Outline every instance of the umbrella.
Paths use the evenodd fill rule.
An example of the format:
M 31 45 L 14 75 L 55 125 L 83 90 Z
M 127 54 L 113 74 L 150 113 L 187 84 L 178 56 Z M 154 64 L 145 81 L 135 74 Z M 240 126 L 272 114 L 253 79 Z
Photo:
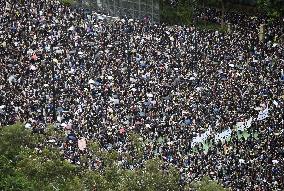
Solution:
M 54 139 L 52 139 L 47 141 L 50 143 L 55 143 L 57 141 Z
M 187 119 L 183 122 L 187 125 L 191 125 L 192 124 L 192 120 L 191 119 Z
M 30 123 L 26 123 L 28 124 L 25 124 L 25 128 L 30 129 L 31 128 L 31 124 Z
M 149 93 L 145 94 L 148 95 L 146 96 L 152 98 L 153 96 L 153 94 Z
M 124 128 L 122 128 L 119 130 L 120 134 L 124 134 L 126 132 Z
M 94 84 L 96 82 L 94 80 L 90 79 L 88 83 L 89 84 Z
M 58 64 L 58 61 L 55 57 L 53 60 L 54 63 Z
M 35 54 L 30 58 L 35 61 L 37 60 L 37 56 Z
M 61 126 L 65 128 L 66 126 L 67 128 L 67 124 L 66 123 L 62 123 Z
M 34 71 L 34 70 L 38 69 L 33 65 L 31 65 L 30 69 Z
M 12 74 L 8 79 L 8 80 L 11 85 L 12 81 L 15 81 L 15 78 Z
M 78 139 L 73 135 L 70 135 L 70 133 L 67 138 L 70 140 L 75 141 Z
M 72 126 L 71 125 L 67 125 L 65 126 L 64 126 L 66 130 L 71 130 L 72 128 Z
M 68 29 L 68 31 L 72 31 L 76 28 L 73 26 L 72 26 Z

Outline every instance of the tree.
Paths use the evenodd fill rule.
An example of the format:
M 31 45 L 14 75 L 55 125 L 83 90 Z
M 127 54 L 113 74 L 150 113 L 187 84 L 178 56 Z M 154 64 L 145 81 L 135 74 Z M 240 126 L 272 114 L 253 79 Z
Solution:
M 221 27 L 224 28 L 224 24 L 225 10 L 225 4 L 224 0 L 218 0 L 218 1 L 221 6 Z
M 202 177 L 204 178 L 200 181 L 197 181 L 191 184 L 191 186 L 194 190 L 199 191 L 226 191 L 226 189 L 224 188 L 219 184 L 215 181 L 212 180 L 208 177 Z
M 66 6 L 71 6 L 75 4 L 76 2 L 76 0 L 60 0 L 61 3 Z
M 35 146 L 36 142 L 40 140 L 40 136 L 36 137 L 32 136 L 30 131 L 26 130 L 21 124 L 17 124 L 9 126 L 0 128 L 0 137 L 1 135 L 0 144 L 0 153 L 6 157 L 7 157 L 7 159 L 14 161 L 18 159 L 17 158 L 23 147 Z
M 283 15 L 284 9 L 284 4 L 283 0 L 257 0 L 257 5 L 258 9 L 267 15 L 271 21 L 272 21 L 278 18 L 282 15 Z
M 193 1 L 187 0 L 183 0 L 181 1 L 180 1 L 177 7 L 177 15 L 181 24 L 189 24 L 193 22 L 193 17 L 194 9 L 196 8 L 196 4 L 197 0 L 191 0 Z

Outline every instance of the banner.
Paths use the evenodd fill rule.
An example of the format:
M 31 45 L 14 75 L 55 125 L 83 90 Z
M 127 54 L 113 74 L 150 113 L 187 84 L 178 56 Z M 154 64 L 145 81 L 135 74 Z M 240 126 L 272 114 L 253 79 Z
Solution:
M 267 108 L 264 110 L 259 112 L 257 119 L 259 121 L 264 119 L 268 117 L 269 117 L 268 114 L 268 110 L 269 112 L 268 107 L 267 105 Z
M 193 147 L 197 144 L 201 143 L 208 139 L 208 138 L 211 133 L 211 128 L 209 128 L 206 132 L 198 136 L 193 138 L 191 145 L 191 147 Z
M 216 141 L 221 140 L 223 142 L 229 137 L 231 136 L 232 131 L 230 128 L 226 130 L 221 133 L 215 135 L 215 141 L 218 142 Z
M 241 131 L 245 131 L 243 130 L 250 128 L 252 124 L 253 118 L 251 117 L 250 119 L 245 122 L 237 122 L 236 126 L 237 128 L 237 130 Z
M 83 138 L 79 140 L 78 141 L 78 145 L 79 149 L 83 151 L 84 149 L 85 151 L 86 145 L 86 140 L 87 139 Z

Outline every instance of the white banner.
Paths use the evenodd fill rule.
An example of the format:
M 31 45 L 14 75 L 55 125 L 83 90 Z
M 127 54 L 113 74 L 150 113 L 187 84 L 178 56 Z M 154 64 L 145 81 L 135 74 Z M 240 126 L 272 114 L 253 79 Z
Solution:
M 211 128 L 209 128 L 206 132 L 198 136 L 193 138 L 191 145 L 191 147 L 193 147 L 197 144 L 201 143 L 208 139 L 208 138 L 211 133 Z
M 257 119 L 258 121 L 263 120 L 268 117 L 269 117 L 268 112 L 269 110 L 267 105 L 267 108 L 264 110 L 259 112 Z
M 219 140 L 224 141 L 229 137 L 231 136 L 232 131 L 230 128 L 226 130 L 221 133 L 215 135 L 215 141 L 217 142 Z
M 244 131 L 246 129 L 247 129 L 251 127 L 253 118 L 251 117 L 250 119 L 245 122 L 237 122 L 236 126 L 237 128 L 237 130 Z

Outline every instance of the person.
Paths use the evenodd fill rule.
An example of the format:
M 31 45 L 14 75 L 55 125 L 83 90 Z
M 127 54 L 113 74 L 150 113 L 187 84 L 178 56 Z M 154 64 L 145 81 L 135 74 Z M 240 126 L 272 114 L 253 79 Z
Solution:
M 95 170 L 104 169 L 104 161 L 88 147 L 84 150 L 79 150 L 78 141 L 82 137 L 89 141 L 97 141 L 103 151 L 117 151 L 118 155 L 117 163 L 124 169 L 142 168 L 146 160 L 157 157 L 164 161 L 165 168 L 171 164 L 180 170 L 181 182 L 191 182 L 207 175 L 234 190 L 283 190 L 283 110 L 283 84 L 281 77 L 284 62 L 283 45 L 273 41 L 274 36 L 279 36 L 279 24 L 273 23 L 267 25 L 269 31 L 263 42 L 259 42 L 257 28 L 263 22 L 267 23 L 267 19 L 263 16 L 252 18 L 242 13 L 226 12 L 225 21 L 233 24 L 232 32 L 228 34 L 210 30 L 200 30 L 193 26 L 170 26 L 148 22 L 141 20 L 117 19 L 113 18 L 112 22 L 106 22 L 104 17 L 93 11 L 86 14 L 83 9 L 66 7 L 55 0 L 28 0 L 21 4 L 17 2 L 11 3 L 11 9 L 6 9 L 2 0 L 0 6 L 0 33 L 1 37 L 0 62 L 0 122 L 2 126 L 20 121 L 37 133 L 45 133 L 48 123 L 56 124 L 56 130 L 67 133 L 64 141 L 54 137 L 47 137 L 45 143 L 39 143 L 38 149 L 52 145 L 59 148 L 64 159 L 76 165 L 82 165 Z M 238 122 L 257 117 L 259 113 L 258 108 L 264 109 L 269 106 L 269 116 L 263 120 L 252 122 L 247 139 L 238 139 L 238 133 L 232 128 Z M 206 8 L 197 11 L 197 18 L 205 18 L 211 22 L 220 22 L 220 11 Z M 215 135 L 229 129 L 232 130 L 230 139 L 225 142 L 215 140 Z M 210 130 L 205 142 L 192 146 L 193 139 L 203 134 Z M 142 145 L 142 152 L 136 149 L 131 137 L 133 133 L 139 136 L 138 140 Z M 56 119 L 52 116 L 56 109 Z M 210 146 L 205 152 L 206 145 Z

